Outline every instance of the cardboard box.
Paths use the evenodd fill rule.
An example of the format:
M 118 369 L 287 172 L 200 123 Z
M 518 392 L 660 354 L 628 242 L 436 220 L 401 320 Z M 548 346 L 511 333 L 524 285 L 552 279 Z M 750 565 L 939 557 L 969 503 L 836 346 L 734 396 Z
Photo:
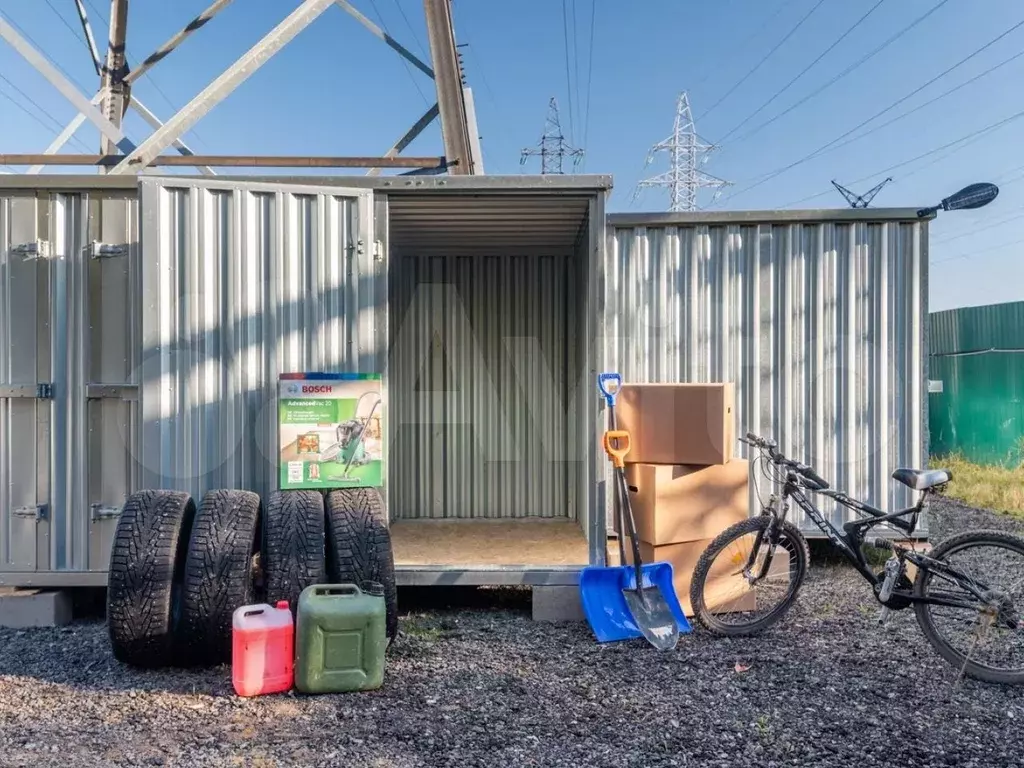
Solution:
M 728 463 L 733 458 L 735 447 L 735 387 L 731 382 L 706 384 L 624 384 L 618 394 L 616 406 L 617 427 L 630 431 L 631 449 L 625 460 L 629 463 L 711 465 Z
M 644 542 L 640 543 L 641 557 L 645 564 L 659 561 L 668 562 L 672 564 L 674 586 L 685 616 L 693 617 L 690 594 L 693 572 L 701 555 L 712 541 L 708 539 L 656 547 Z M 725 556 L 719 556 L 713 565 L 704 599 L 712 610 L 738 612 L 756 610 L 756 596 L 743 577 L 729 572 L 736 568 Z M 609 541 L 607 555 L 609 565 L 619 564 L 618 541 Z M 625 540 L 627 565 L 633 561 L 630 543 Z
M 730 526 L 749 517 L 749 461 L 742 459 L 735 459 L 725 464 L 707 466 L 679 465 L 631 464 L 626 467 L 626 475 L 637 532 L 640 540 L 656 546 L 713 538 Z M 618 518 L 614 527 L 618 533 Z

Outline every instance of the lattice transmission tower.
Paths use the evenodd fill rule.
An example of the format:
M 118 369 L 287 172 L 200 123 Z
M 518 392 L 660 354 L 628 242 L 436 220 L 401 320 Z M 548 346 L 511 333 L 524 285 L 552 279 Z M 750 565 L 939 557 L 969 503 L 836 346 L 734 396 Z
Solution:
M 687 92 L 683 91 L 678 98 L 672 134 L 666 139 L 654 145 L 648 153 L 645 168 L 649 167 L 658 153 L 667 151 L 669 158 L 669 168 L 666 172 L 640 181 L 634 193 L 634 200 L 644 188 L 667 187 L 669 191 L 669 211 L 696 211 L 698 194 L 701 188 L 714 188 L 716 200 L 722 189 L 732 183 L 706 173 L 700 169 L 706 162 L 709 154 L 716 148 L 701 138 L 696 131 Z
M 540 141 L 533 147 L 522 149 L 521 164 L 525 165 L 530 157 L 538 156 L 541 158 L 542 174 L 563 174 L 563 162 L 566 157 L 571 158 L 574 166 L 578 165 L 584 154 L 584 150 L 572 147 L 566 140 L 561 128 L 557 103 L 553 96 L 549 102 L 544 132 Z

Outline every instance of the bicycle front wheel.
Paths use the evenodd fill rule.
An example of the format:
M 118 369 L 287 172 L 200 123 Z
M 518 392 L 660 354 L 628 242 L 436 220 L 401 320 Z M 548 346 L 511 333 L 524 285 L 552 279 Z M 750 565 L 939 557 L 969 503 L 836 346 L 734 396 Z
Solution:
M 976 530 L 955 536 L 939 544 L 928 556 L 954 570 L 953 575 L 930 569 L 919 569 L 914 587 L 915 597 L 950 600 L 962 603 L 962 607 L 916 602 L 915 607 L 916 618 L 925 636 L 939 654 L 962 673 L 982 681 L 1004 684 L 1024 684 L 1024 538 L 1008 533 L 994 530 Z M 971 584 L 981 595 L 976 595 L 966 584 Z
M 706 629 L 716 634 L 728 636 L 748 636 L 763 632 L 781 619 L 791 606 L 807 573 L 809 554 L 806 540 L 795 525 L 787 521 L 777 523 L 775 543 L 769 541 L 766 532 L 772 517 L 763 515 L 739 522 L 727 529 L 714 539 L 702 555 L 694 571 L 690 593 L 691 606 L 697 621 Z

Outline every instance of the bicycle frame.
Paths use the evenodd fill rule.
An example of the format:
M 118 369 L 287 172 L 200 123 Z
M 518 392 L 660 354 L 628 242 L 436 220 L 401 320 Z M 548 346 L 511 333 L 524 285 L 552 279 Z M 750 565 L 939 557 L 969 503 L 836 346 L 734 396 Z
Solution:
M 787 475 L 779 503 L 781 515 L 774 510 L 770 513 L 783 520 L 789 511 L 789 499 L 793 500 L 814 522 L 830 541 L 874 588 L 883 580 L 871 570 L 862 549 L 867 531 L 889 521 L 909 534 L 914 530 L 928 492 L 924 492 L 916 505 L 894 513 L 886 513 L 838 491 L 827 489 L 814 491 L 831 498 L 841 505 L 868 516 L 845 523 L 842 532 L 826 518 L 805 493 L 798 474 L 790 470 Z M 900 559 L 910 562 L 923 571 L 927 571 L 968 591 L 982 602 L 986 602 L 985 587 L 958 570 L 919 552 L 892 544 L 893 551 Z M 978 605 L 940 594 L 927 597 L 916 596 L 911 589 L 902 589 L 898 587 L 893 590 L 891 599 L 898 598 L 913 603 L 924 603 L 976 610 Z M 773 531 L 770 551 L 759 578 L 766 574 L 779 538 Z M 759 533 L 748 562 L 748 570 L 752 567 L 761 542 Z

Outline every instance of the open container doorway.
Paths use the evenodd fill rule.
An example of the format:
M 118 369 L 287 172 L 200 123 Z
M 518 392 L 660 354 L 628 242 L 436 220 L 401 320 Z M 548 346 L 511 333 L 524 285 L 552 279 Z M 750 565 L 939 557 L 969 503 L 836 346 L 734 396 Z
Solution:
M 387 226 L 389 334 L 388 400 L 389 406 L 388 506 L 395 561 L 403 583 L 575 583 L 579 569 L 591 563 L 604 546 L 603 516 L 594 515 L 594 444 L 597 401 L 593 355 L 597 312 L 595 282 L 603 241 L 604 191 L 593 188 L 589 188 L 515 189 L 387 194 Z

